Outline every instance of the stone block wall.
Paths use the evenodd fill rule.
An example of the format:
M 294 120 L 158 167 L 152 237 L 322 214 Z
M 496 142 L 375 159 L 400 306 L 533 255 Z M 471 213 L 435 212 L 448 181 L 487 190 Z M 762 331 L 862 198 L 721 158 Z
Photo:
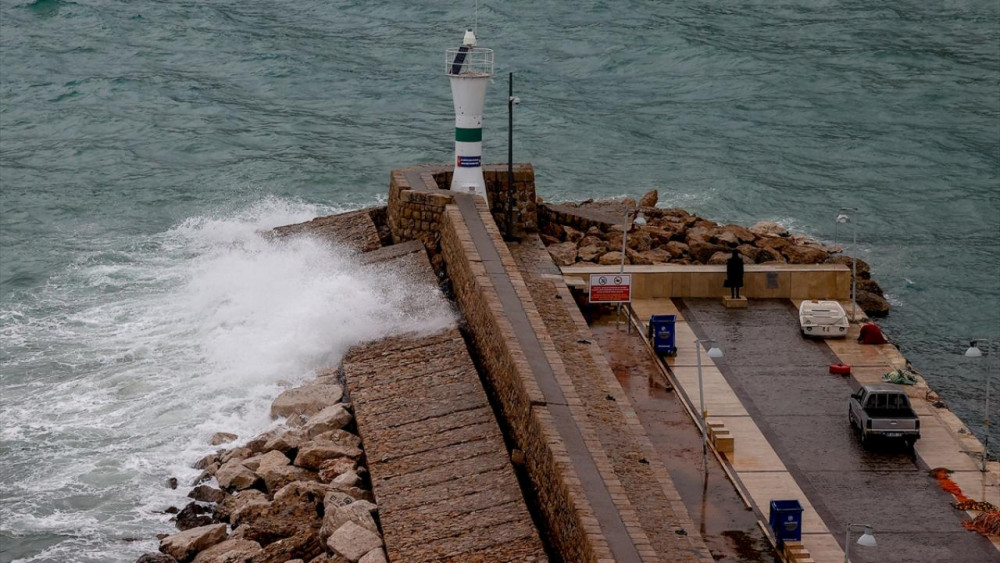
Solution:
M 421 240 L 432 256 L 437 254 L 442 215 L 446 206 L 454 201 L 451 194 L 444 190 L 430 189 L 425 185 L 413 181 L 404 170 L 394 170 L 391 175 L 389 201 L 387 208 L 387 218 L 392 237 L 394 243 Z M 417 183 L 416 188 L 410 183 Z
M 442 225 L 441 250 L 456 298 L 465 316 L 467 326 L 490 389 L 510 430 L 512 440 L 525 454 L 525 465 L 536 496 L 538 506 L 546 523 L 547 542 L 567 561 L 594 561 L 600 552 L 594 545 L 606 543 L 596 524 L 585 525 L 582 517 L 589 512 L 580 485 L 551 415 L 511 326 L 504 315 L 497 292 L 491 282 L 457 206 L 447 206 Z

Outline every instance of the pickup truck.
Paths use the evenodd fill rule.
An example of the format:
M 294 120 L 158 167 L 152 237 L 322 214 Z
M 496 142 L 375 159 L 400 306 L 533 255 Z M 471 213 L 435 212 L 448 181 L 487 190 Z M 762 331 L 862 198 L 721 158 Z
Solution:
M 862 387 L 851 396 L 849 406 L 849 420 L 852 427 L 859 435 L 862 445 L 867 447 L 873 438 L 881 438 L 901 440 L 911 449 L 920 436 L 920 422 L 913 410 L 905 392 L 891 385 L 868 385 Z

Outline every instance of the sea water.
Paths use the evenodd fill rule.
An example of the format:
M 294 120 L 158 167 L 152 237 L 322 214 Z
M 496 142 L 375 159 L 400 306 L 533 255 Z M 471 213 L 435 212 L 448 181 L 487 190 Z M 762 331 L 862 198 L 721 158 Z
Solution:
M 236 432 L 244 439 L 271 426 L 267 407 L 280 390 L 334 364 L 352 344 L 403 332 L 436 330 L 457 321 L 432 288 L 364 272 L 347 250 L 312 240 L 264 240 L 263 229 L 384 202 L 391 167 L 452 159 L 453 113 L 442 55 L 475 25 L 482 45 L 496 49 L 497 73 L 488 93 L 484 139 L 486 161 L 506 159 L 507 72 L 515 74 L 515 159 L 535 164 L 539 194 L 551 202 L 660 192 L 661 206 L 679 206 L 724 223 L 778 220 L 796 231 L 839 244 L 870 262 L 894 309 L 883 325 L 947 402 L 982 437 L 986 362 L 962 357 L 970 338 L 1000 335 L 1000 9 L 995 1 L 783 2 L 487 2 L 476 3 L 188 1 L 0 0 L 0 561 L 130 561 L 157 546 L 153 535 L 172 529 L 165 507 L 183 505 L 192 462 L 213 449 L 206 442 L 215 431 Z M 833 219 L 841 207 L 855 207 L 854 222 L 838 229 Z M 181 480 L 177 491 L 164 486 L 170 476 Z

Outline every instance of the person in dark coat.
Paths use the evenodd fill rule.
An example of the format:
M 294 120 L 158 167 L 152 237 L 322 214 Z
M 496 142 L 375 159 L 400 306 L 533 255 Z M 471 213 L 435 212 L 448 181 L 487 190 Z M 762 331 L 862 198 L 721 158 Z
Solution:
M 744 272 L 744 263 L 737 249 L 732 249 L 732 257 L 727 260 L 726 267 L 727 277 L 725 281 L 724 287 L 729 287 L 731 290 L 731 296 L 734 300 L 740 298 L 740 290 L 743 286 Z

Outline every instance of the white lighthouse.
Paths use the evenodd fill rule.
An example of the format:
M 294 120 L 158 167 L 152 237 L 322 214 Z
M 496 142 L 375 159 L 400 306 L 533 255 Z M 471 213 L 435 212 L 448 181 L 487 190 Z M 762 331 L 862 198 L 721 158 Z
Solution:
M 493 73 L 494 54 L 491 49 L 476 47 L 476 38 L 472 29 L 465 32 L 462 47 L 447 49 L 446 54 L 446 72 L 450 80 L 455 112 L 455 164 L 451 190 L 477 194 L 488 200 L 482 169 L 482 115 L 487 85 Z

